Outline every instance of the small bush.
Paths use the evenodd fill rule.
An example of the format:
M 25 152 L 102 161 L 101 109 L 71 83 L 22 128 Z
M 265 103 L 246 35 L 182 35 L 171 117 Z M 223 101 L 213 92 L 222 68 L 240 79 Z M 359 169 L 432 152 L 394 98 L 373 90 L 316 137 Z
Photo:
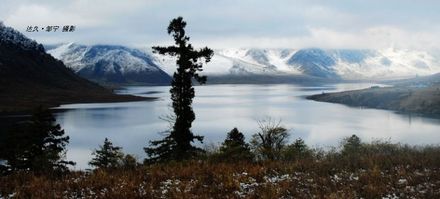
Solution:
M 258 160 L 277 160 L 281 159 L 282 151 L 286 144 L 287 140 L 289 136 L 287 129 L 280 124 L 280 122 L 275 122 L 270 119 L 264 120 L 258 122 L 259 124 L 260 132 L 253 135 L 251 142 L 254 152 Z

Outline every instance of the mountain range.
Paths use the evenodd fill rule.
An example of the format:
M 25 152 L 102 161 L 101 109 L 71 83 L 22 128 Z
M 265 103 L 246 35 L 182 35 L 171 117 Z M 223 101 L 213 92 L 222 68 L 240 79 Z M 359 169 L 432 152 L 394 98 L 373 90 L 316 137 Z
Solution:
M 228 77 L 245 76 L 249 78 L 253 76 L 276 76 L 305 77 L 336 80 L 386 80 L 428 75 L 440 72 L 440 56 L 424 51 L 404 50 L 391 48 L 380 50 L 332 49 L 307 48 L 303 49 L 270 49 L 243 48 L 239 49 L 217 49 L 210 63 L 205 66 L 203 73 L 213 76 L 221 76 Z M 175 58 L 152 53 L 150 48 L 137 49 L 113 45 L 98 45 L 86 46 L 72 43 L 55 46 L 47 52 L 59 59 L 81 76 L 96 82 L 112 83 L 167 84 L 176 68 Z

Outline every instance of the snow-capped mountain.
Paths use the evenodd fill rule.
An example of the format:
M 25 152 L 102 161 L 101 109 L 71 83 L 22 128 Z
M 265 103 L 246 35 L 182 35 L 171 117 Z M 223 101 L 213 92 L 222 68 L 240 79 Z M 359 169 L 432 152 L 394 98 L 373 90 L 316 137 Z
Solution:
M 232 75 L 237 76 L 244 75 L 248 77 L 255 75 L 265 75 L 274 76 L 278 75 L 289 76 L 296 76 L 300 75 L 326 79 L 343 79 L 348 80 L 371 79 L 394 79 L 428 75 L 440 72 L 440 57 L 426 52 L 394 49 L 374 50 L 364 50 L 332 49 L 326 50 L 317 48 L 297 49 L 251 49 L 216 49 L 212 60 L 204 68 L 203 74 L 225 76 Z M 125 74 L 138 78 L 145 77 L 152 78 L 152 76 L 145 75 L 144 70 L 153 75 L 155 71 L 165 71 L 170 77 L 176 69 L 175 58 L 152 53 L 151 47 L 138 50 L 120 46 L 109 46 L 105 45 L 93 46 L 86 46 L 74 44 L 67 44 L 48 51 L 54 56 L 60 59 L 68 66 L 81 75 L 92 80 L 101 78 L 114 79 Z M 126 75 L 125 81 L 131 81 Z
M 203 73 L 214 75 L 238 75 L 273 74 L 271 75 L 286 73 L 298 73 L 300 72 L 288 68 L 287 64 L 285 63 L 288 57 L 293 51 L 287 50 L 275 50 L 253 49 L 225 49 L 223 50 L 215 50 L 214 55 L 209 63 L 204 68 Z M 155 58 L 154 62 L 158 63 L 168 74 L 172 74 L 176 68 L 175 59 L 168 56 L 153 54 L 150 49 L 143 50 Z
M 314 48 L 296 50 L 292 49 L 230 49 L 216 50 L 211 62 L 204 68 L 204 73 L 216 75 L 250 75 L 254 74 L 275 75 L 280 74 L 287 75 L 292 74 L 334 79 L 347 79 L 351 80 L 364 79 L 390 79 L 429 75 L 440 72 L 440 58 L 427 52 L 394 49 L 374 50 L 358 50 L 334 49 L 326 50 Z M 156 58 L 155 62 L 170 74 L 175 70 L 175 62 L 172 58 L 156 55 L 150 55 Z
M 153 62 L 154 58 L 147 54 L 139 50 L 121 46 L 109 45 L 99 45 L 87 46 L 71 43 L 58 46 L 48 51 L 51 54 L 56 58 L 62 60 L 65 64 L 67 66 L 72 69 L 81 76 L 90 80 L 102 83 L 119 83 L 146 84 L 169 84 L 171 79 L 169 75 Z

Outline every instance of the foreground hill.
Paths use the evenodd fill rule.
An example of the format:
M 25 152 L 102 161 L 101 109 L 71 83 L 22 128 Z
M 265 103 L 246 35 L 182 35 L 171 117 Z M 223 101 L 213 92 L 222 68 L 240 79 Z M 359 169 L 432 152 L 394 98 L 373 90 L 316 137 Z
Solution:
M 145 98 L 125 95 L 115 95 L 110 91 L 98 85 L 78 76 L 72 71 L 65 67 L 63 63 L 46 53 L 43 46 L 11 28 L 7 27 L 0 23 L 0 112 L 7 112 L 28 110 L 38 105 L 49 106 L 54 106 L 66 103 L 100 102 L 141 100 Z

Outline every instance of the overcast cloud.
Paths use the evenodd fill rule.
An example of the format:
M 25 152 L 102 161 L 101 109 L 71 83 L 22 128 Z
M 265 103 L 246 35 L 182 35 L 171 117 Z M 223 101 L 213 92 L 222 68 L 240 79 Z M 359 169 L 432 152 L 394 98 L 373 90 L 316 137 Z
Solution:
M 299 48 L 310 47 L 333 48 L 360 48 L 379 49 L 391 47 L 413 49 L 438 49 L 440 45 L 440 1 L 390 0 L 325 0 L 321 1 L 309 0 L 300 1 L 286 0 L 275 1 L 263 0 L 165 0 L 134 0 L 128 1 L 94 0 L 50 0 L 34 1 L 0 0 L 0 19 L 8 26 L 13 27 L 39 42 L 47 44 L 74 42 L 85 44 L 117 44 L 138 47 L 172 43 L 171 38 L 166 33 L 166 28 L 170 20 L 177 16 L 183 16 L 188 23 L 188 33 L 195 45 L 207 45 L 214 48 L 249 47 L 264 48 Z M 27 26 L 70 25 L 76 25 L 76 31 L 71 33 L 50 33 L 46 32 L 30 33 L 25 32 Z

